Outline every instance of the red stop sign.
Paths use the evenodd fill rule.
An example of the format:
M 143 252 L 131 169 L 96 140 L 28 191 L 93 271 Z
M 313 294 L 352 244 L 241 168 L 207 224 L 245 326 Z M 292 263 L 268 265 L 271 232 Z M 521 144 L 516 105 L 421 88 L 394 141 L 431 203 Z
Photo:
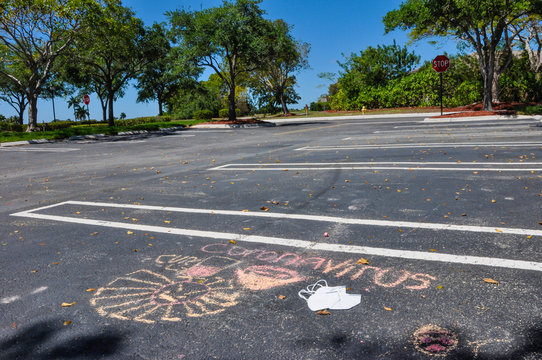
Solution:
M 85 105 L 88 105 L 90 102 L 90 98 L 88 94 L 85 94 L 83 98 L 83 101 Z
M 439 55 L 433 60 L 432 65 L 434 70 L 439 73 L 446 72 L 450 65 L 450 62 L 449 58 L 444 55 Z

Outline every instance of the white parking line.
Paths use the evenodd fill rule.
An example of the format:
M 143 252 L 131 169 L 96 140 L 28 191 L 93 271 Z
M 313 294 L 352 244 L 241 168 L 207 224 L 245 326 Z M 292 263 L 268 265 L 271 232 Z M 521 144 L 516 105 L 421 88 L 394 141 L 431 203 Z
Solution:
M 454 148 L 477 147 L 542 147 L 542 142 L 503 142 L 499 143 L 424 143 L 414 144 L 416 143 L 399 144 L 364 145 L 320 146 L 308 146 L 295 149 L 295 151 L 327 151 L 350 150 L 384 149 L 420 148 Z
M 339 170 L 392 170 L 415 171 L 471 171 L 476 172 L 480 171 L 499 172 L 535 172 L 542 171 L 542 162 L 529 162 L 517 163 L 491 162 L 478 163 L 472 162 L 468 163 L 448 162 L 347 162 L 341 163 L 333 162 L 331 163 L 294 163 L 248 164 L 227 164 L 211 168 L 208 170 L 223 171 L 316 171 Z
M 433 223 L 400 222 L 365 219 L 353 219 L 323 216 L 277 213 L 259 213 L 239 211 L 183 208 L 156 206 L 91 202 L 69 201 L 47 206 L 27 211 L 11 214 L 13 216 L 72 223 L 159 233 L 226 240 L 230 240 L 295 247 L 315 250 L 372 255 L 417 260 L 443 262 L 527 270 L 542 271 L 542 263 L 529 261 L 461 255 L 422 252 L 416 251 L 323 243 L 317 243 L 305 240 L 209 231 L 126 223 L 102 220 L 97 220 L 35 213 L 54 207 L 65 205 L 76 205 L 85 206 L 141 209 L 145 210 L 218 215 L 290 219 L 362 225 L 427 229 L 490 233 L 497 234 L 501 233 L 542 236 L 542 230 L 535 230 L 511 228 L 498 228 L 462 225 L 439 224 Z

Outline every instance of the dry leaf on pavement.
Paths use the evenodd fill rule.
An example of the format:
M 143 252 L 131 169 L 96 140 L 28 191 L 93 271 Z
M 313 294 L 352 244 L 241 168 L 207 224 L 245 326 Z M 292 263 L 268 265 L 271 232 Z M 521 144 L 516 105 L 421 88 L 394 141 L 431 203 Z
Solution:
M 483 281 L 490 284 L 499 284 L 499 282 L 491 278 L 483 278 Z
M 331 315 L 331 313 L 329 311 L 325 310 L 320 310 L 316 312 L 319 315 Z

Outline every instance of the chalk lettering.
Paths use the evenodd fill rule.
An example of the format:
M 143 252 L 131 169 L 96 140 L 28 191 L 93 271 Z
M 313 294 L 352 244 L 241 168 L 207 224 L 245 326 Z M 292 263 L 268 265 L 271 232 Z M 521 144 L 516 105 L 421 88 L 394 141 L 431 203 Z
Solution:
M 293 253 L 284 253 L 286 254 L 282 254 L 279 258 L 274 261 L 273 262 L 273 263 L 277 263 L 288 257 L 292 257 L 292 259 L 284 261 L 284 265 L 292 265 L 299 261 L 301 258 L 302 257 L 298 255 Z
M 207 253 L 209 253 L 221 254 L 225 253 L 228 246 L 227 244 L 209 244 L 211 245 L 206 245 L 200 250 Z
M 407 271 L 403 270 L 400 272 L 402 273 L 395 281 L 389 282 L 386 283 L 383 278 L 390 278 L 390 276 L 386 276 L 393 270 L 391 269 L 381 269 L 376 272 L 374 276 L 374 280 L 375 284 L 380 286 L 389 288 L 391 287 L 395 287 L 402 283 L 409 278 L 411 274 Z
M 364 266 L 360 268 L 360 270 L 351 277 L 351 280 L 355 280 L 357 279 L 365 273 L 365 271 L 370 269 L 373 270 L 377 271 L 381 270 L 380 268 L 366 265 L 364 265 Z
M 420 290 L 428 288 L 430 285 L 431 280 L 436 280 L 436 278 L 428 274 L 419 273 L 410 276 L 410 279 L 420 282 L 421 282 L 421 284 L 416 286 L 412 285 L 408 286 L 405 286 L 406 289 L 415 290 Z
M 273 251 L 269 251 L 265 252 L 261 252 L 256 258 L 263 261 L 271 262 L 277 259 L 278 257 L 278 256 L 277 252 Z

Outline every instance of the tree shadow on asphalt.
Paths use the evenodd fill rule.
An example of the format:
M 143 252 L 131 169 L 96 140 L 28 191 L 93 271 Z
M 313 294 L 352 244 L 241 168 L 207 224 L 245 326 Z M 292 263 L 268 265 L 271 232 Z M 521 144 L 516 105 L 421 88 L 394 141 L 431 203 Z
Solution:
M 523 342 L 515 345 L 502 341 L 484 341 L 476 343 L 470 343 L 463 340 L 462 334 L 458 334 L 459 342 L 457 347 L 447 352 L 431 355 L 416 349 L 413 342 L 392 344 L 386 343 L 383 338 L 381 343 L 368 340 L 361 340 L 350 333 L 333 331 L 326 337 L 322 336 L 316 340 L 310 336 L 303 339 L 297 339 L 295 343 L 297 348 L 301 348 L 304 353 L 310 353 L 310 349 L 315 350 L 320 354 L 325 354 L 328 359 L 394 359 L 409 360 L 432 359 L 461 360 L 529 360 L 542 359 L 542 327 L 534 327 L 526 330 L 523 336 Z
M 292 127 L 304 125 L 312 125 L 316 124 L 321 125 L 326 125 L 330 124 L 330 122 L 324 121 L 304 121 L 302 122 L 282 123 L 277 124 L 277 127 Z
M 15 334 L 6 340 L 0 341 L 0 359 L 30 359 L 34 360 L 57 359 L 95 359 L 114 355 L 123 347 L 122 343 L 124 336 L 118 332 L 108 331 L 101 332 L 98 334 L 83 335 L 80 333 L 75 334 L 68 339 L 65 339 L 65 333 L 70 331 L 70 325 L 64 326 L 60 319 L 43 321 L 24 328 L 14 329 Z M 59 341 L 58 337 L 62 337 Z

